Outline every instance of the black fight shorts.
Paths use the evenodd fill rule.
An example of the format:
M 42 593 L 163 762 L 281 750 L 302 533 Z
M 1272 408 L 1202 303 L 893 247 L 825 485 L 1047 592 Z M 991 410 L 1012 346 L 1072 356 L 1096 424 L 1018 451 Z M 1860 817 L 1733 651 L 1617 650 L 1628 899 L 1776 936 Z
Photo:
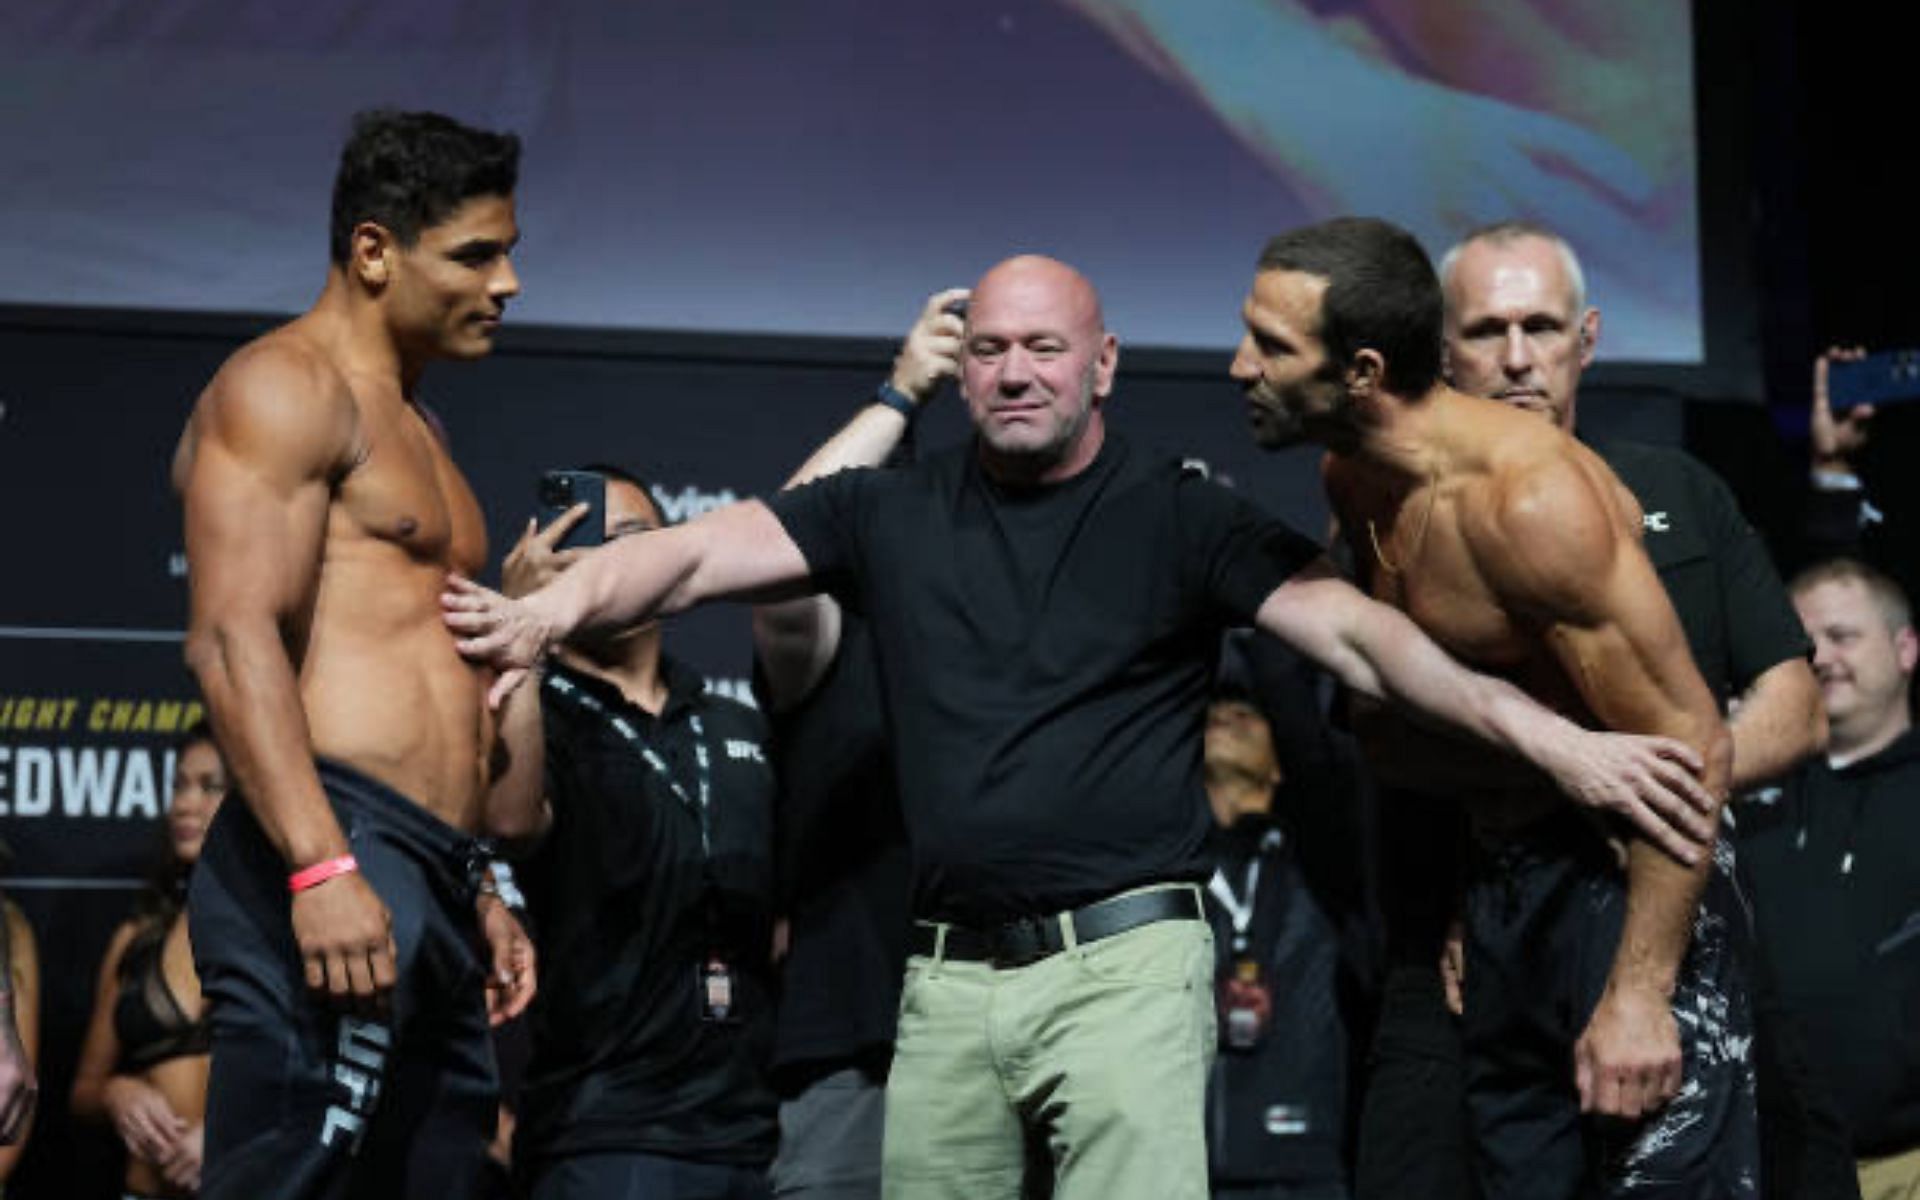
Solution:
M 1626 905 L 1625 874 L 1601 836 L 1574 810 L 1566 809 L 1509 838 L 1485 841 L 1475 849 L 1466 902 L 1465 1038 L 1468 1098 L 1481 1189 L 1487 1200 L 1615 1197 L 1742 1198 L 1759 1196 L 1759 1153 L 1748 975 L 1751 946 L 1751 917 L 1734 881 L 1732 847 L 1719 843 L 1672 1002 L 1683 1053 L 1682 1089 L 1662 1110 L 1634 1124 L 1580 1115 L 1572 1050 L 1603 990 L 1618 946 Z
M 225 804 L 210 830 L 189 890 L 189 919 L 197 972 L 211 1005 L 213 1044 L 206 1119 L 202 1200 L 460 1200 L 480 1194 L 497 1115 L 498 1086 L 484 1000 L 485 967 L 474 918 L 474 888 L 483 847 L 386 786 L 339 764 L 321 760 L 318 773 L 364 878 L 390 909 L 397 952 L 397 982 L 385 1013 L 337 1012 L 309 990 L 291 928 L 286 866 L 243 803 Z

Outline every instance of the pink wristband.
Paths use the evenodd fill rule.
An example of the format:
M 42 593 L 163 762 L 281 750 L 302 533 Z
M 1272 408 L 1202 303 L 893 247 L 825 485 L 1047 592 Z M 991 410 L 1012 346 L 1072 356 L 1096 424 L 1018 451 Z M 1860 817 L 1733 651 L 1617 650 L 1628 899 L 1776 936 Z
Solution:
M 300 893 L 338 876 L 358 870 L 357 860 L 350 854 L 316 863 L 292 873 L 287 880 L 290 893 Z

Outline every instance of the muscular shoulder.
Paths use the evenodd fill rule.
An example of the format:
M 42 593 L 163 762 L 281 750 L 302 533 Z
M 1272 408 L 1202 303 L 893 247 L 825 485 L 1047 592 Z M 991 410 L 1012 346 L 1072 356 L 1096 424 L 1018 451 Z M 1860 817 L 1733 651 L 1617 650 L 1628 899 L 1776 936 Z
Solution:
M 282 329 L 247 345 L 226 361 L 198 400 L 176 466 L 177 481 L 184 486 L 195 458 L 209 443 L 271 475 L 307 478 L 332 475 L 351 465 L 358 429 L 358 411 L 345 379 L 323 353 L 300 336 Z
M 1600 459 L 1566 438 L 1558 445 L 1495 465 L 1462 507 L 1462 531 L 1489 586 L 1510 606 L 1537 615 L 1565 619 L 1586 615 L 1599 596 L 1598 583 L 1609 577 L 1623 545 L 1633 537 L 1637 515 L 1627 511 L 1632 502 Z

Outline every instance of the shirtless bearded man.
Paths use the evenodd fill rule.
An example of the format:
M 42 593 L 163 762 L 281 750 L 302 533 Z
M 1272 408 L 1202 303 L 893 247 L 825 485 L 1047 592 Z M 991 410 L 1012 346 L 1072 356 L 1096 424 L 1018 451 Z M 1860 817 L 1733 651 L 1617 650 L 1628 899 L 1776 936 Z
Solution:
M 1597 457 L 1561 432 L 1504 405 L 1463 395 L 1439 383 L 1442 299 L 1427 258 L 1410 235 L 1379 221 L 1343 219 L 1287 233 L 1268 244 L 1243 314 L 1247 330 L 1232 365 L 1257 425 L 1294 426 L 1329 449 L 1323 470 L 1328 493 L 1367 589 L 1407 614 L 1450 653 L 1590 725 L 1677 737 L 1702 752 L 1708 789 L 1724 797 L 1732 745 L 1639 540 L 1639 506 Z M 1628 839 L 1624 870 L 1606 838 L 1541 784 L 1380 716 L 1366 722 L 1379 770 L 1404 769 L 1409 785 L 1446 787 L 1465 801 L 1475 830 L 1467 893 L 1466 1044 L 1478 1173 L 1488 1198 L 1623 1195 L 1737 1196 L 1754 1194 L 1754 1117 L 1742 956 L 1744 925 L 1723 846 L 1683 864 L 1638 836 Z
M 235 352 L 200 397 L 177 452 L 173 474 L 184 501 L 192 596 L 187 652 L 246 803 L 226 806 L 209 835 L 190 895 L 191 936 L 214 1027 L 202 1197 L 475 1196 L 498 1104 L 486 1012 L 516 1013 L 532 995 L 531 949 L 495 900 L 476 898 L 477 828 L 497 748 L 484 697 L 490 679 L 460 659 L 440 621 L 437 597 L 447 570 L 478 571 L 487 556 L 482 513 L 416 394 L 428 361 L 483 357 L 518 282 L 510 263 L 519 141 L 425 113 L 368 112 L 357 119 L 335 183 L 328 282 L 313 309 Z M 490 973 L 475 949 L 475 904 L 494 955 Z

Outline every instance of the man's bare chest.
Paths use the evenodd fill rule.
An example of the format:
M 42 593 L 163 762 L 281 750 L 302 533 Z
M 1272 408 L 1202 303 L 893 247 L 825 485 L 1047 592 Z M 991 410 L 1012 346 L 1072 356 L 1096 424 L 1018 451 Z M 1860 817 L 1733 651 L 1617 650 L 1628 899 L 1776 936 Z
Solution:
M 334 517 L 337 533 L 389 545 L 419 563 L 474 574 L 484 566 L 486 554 L 485 520 L 470 488 L 445 451 L 426 430 L 391 421 L 370 421 L 363 424 L 363 441 L 356 463 L 337 486 Z
M 1372 597 L 1401 611 L 1453 657 L 1486 670 L 1506 672 L 1532 659 L 1538 651 L 1540 634 L 1510 612 L 1486 581 L 1460 525 L 1460 502 L 1453 496 L 1430 497 L 1416 494 L 1403 504 L 1356 515 L 1362 526 L 1350 540 L 1363 578 Z

